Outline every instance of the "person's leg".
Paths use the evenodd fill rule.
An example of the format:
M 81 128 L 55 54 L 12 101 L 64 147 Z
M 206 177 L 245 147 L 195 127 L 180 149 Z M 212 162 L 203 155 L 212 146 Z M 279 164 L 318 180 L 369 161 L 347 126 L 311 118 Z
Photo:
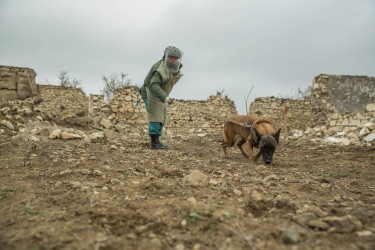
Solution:
M 149 122 L 149 134 L 151 138 L 151 144 L 150 148 L 153 149 L 167 149 L 169 148 L 165 145 L 161 144 L 159 140 L 159 136 L 161 135 L 162 125 L 161 123 L 155 122 Z
M 162 130 L 164 125 L 163 123 L 160 123 L 160 131 L 159 136 L 163 135 L 162 134 Z M 165 145 L 159 141 L 159 140 L 158 138 L 159 143 L 163 146 L 169 148 L 167 147 L 169 146 Z
M 156 122 L 149 122 L 149 131 L 148 129 L 149 135 L 159 135 L 160 137 L 161 133 L 161 128 L 160 123 Z

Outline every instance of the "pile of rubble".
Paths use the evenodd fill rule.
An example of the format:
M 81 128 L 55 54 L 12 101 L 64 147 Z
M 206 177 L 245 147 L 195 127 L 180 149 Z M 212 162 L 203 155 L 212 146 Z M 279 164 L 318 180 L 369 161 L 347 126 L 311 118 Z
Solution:
M 355 145 L 368 146 L 375 145 L 375 123 L 369 122 L 360 127 L 346 127 L 342 130 L 339 131 L 336 127 L 327 128 L 326 126 L 317 127 L 313 128 L 309 128 L 305 131 L 300 130 L 296 130 L 292 131 L 293 135 L 288 137 L 290 139 L 305 139 L 322 144 L 336 144 L 344 146 L 351 145 Z
M 14 100 L 0 103 L 0 134 L 5 133 L 6 130 L 9 135 L 16 137 L 24 137 L 25 140 L 32 141 L 36 141 L 52 139 L 61 139 L 66 140 L 77 139 L 81 139 L 85 141 L 97 141 L 106 138 L 113 138 L 114 130 L 118 130 L 125 129 L 120 126 L 117 128 L 104 118 L 78 117 L 74 117 L 61 119 L 55 115 L 52 114 L 38 104 L 42 100 L 39 98 L 33 97 L 22 100 Z M 83 129 L 79 129 L 81 126 Z

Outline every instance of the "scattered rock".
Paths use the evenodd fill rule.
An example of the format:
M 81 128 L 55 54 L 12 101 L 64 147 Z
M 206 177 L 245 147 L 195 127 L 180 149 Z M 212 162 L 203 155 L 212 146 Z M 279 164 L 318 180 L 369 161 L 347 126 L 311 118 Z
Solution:
M 40 139 L 32 135 L 31 137 L 30 135 L 30 140 L 34 142 L 36 142 L 40 141 Z
M 197 203 L 196 199 L 194 197 L 191 197 L 187 198 L 187 201 L 193 205 L 196 205 Z
M 5 120 L 1 120 L 0 123 L 0 125 L 2 125 L 10 129 L 10 130 L 14 130 L 14 128 L 13 124 L 9 121 Z
M 287 227 L 289 228 L 284 228 L 282 231 L 282 239 L 284 243 L 288 244 L 293 243 L 297 243 L 299 241 L 300 237 L 300 233 L 298 229 L 299 228 L 293 227 Z
M 83 138 L 81 136 L 77 134 L 67 133 L 61 133 L 59 136 L 60 139 L 66 140 L 81 139 Z
M 320 220 L 312 220 L 308 222 L 308 226 L 321 230 L 326 230 L 330 227 L 329 224 L 326 223 Z
M 302 226 L 307 226 L 309 222 L 316 219 L 317 218 L 316 215 L 310 212 L 305 213 L 299 214 L 294 217 L 294 221 L 295 221 Z
M 209 181 L 207 175 L 204 174 L 198 170 L 193 170 L 189 175 L 185 176 L 182 180 L 182 184 L 186 185 L 197 186 L 207 186 Z
M 58 139 L 60 135 L 60 133 L 52 132 L 48 137 L 51 139 Z
M 357 235 L 361 237 L 369 237 L 373 235 L 374 234 L 370 231 L 366 230 L 367 231 L 361 231 L 357 232 Z
M 99 139 L 104 139 L 105 137 L 104 133 L 102 132 L 95 132 L 93 133 L 88 136 L 91 141 L 95 141 Z
M 340 233 L 348 233 L 353 231 L 362 229 L 362 224 L 359 220 L 354 217 L 350 215 L 345 215 L 347 216 L 339 217 L 335 216 L 331 217 L 327 217 L 322 220 L 325 222 L 326 222 L 336 229 L 337 232 Z
M 175 250 L 185 250 L 185 246 L 182 244 L 178 244 L 177 246 L 176 244 Z
M 146 174 L 146 171 L 144 167 L 137 165 L 136 164 L 135 169 L 139 172 L 140 172 L 144 174 Z
M 375 133 L 373 133 L 368 135 L 363 139 L 367 142 L 372 142 L 375 138 Z
M 209 183 L 211 186 L 215 186 L 218 185 L 218 181 L 211 179 L 209 182 Z
M 241 196 L 242 194 L 242 192 L 241 191 L 237 189 L 233 189 L 233 191 L 237 196 Z
M 100 125 L 101 125 L 107 129 L 109 129 L 113 126 L 107 119 L 103 118 L 101 118 L 100 121 Z
M 353 215 L 357 218 L 363 223 L 366 223 L 368 221 L 369 217 L 369 215 L 365 208 L 360 208 L 356 210 L 351 214 Z

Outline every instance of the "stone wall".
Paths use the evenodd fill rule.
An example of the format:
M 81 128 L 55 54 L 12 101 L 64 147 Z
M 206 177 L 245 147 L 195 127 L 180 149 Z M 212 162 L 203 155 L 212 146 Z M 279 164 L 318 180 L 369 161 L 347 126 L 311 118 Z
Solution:
M 311 109 L 310 100 L 297 100 L 281 98 L 273 97 L 266 97 L 256 98 L 250 105 L 249 110 L 249 114 L 257 116 L 265 116 L 274 119 L 279 128 L 282 128 L 283 132 L 285 128 L 284 124 L 285 118 L 285 108 L 287 108 L 287 116 L 288 132 L 296 129 L 301 130 L 305 130 L 309 125 L 311 113 L 310 112 Z
M 358 113 L 362 113 L 364 116 L 367 111 L 366 106 L 374 102 L 375 92 L 375 77 L 359 76 L 347 76 L 325 75 L 322 74 L 314 78 L 312 85 L 311 95 L 312 109 L 311 126 L 330 126 L 335 124 L 331 121 L 331 117 L 335 120 L 339 121 L 341 116 L 347 114 L 346 118 L 352 117 L 354 120 Z
M 33 69 L 29 68 L 19 67 L 4 66 L 0 65 L 0 101 L 8 101 L 18 99 L 22 100 L 28 97 L 38 95 L 35 81 L 36 73 Z
M 89 97 L 90 102 L 89 107 L 89 114 L 92 116 L 96 116 L 100 110 L 102 105 L 104 104 L 104 96 L 102 95 L 98 95 L 90 94 L 90 99 Z
M 198 109 L 225 117 L 237 114 L 234 102 L 218 94 L 210 97 L 205 101 L 192 101 L 176 100 L 168 106 L 167 120 L 164 131 L 167 133 L 190 133 L 194 132 L 203 133 L 222 133 L 222 128 L 225 121 L 196 110 Z M 93 95 L 90 96 L 90 115 L 95 116 L 99 116 L 109 120 L 111 124 L 116 125 L 116 129 L 132 132 L 147 132 L 148 124 L 147 113 L 143 99 L 136 108 L 138 87 L 132 86 L 127 86 L 117 91 L 106 103 L 101 96 Z
M 319 135 L 336 136 L 348 139 L 348 143 L 355 141 L 369 141 L 367 136 L 374 134 L 375 112 L 375 77 L 360 76 L 330 75 L 324 75 L 322 74 L 314 78 L 312 85 L 311 96 L 311 119 L 310 126 L 316 130 Z
M 54 116 L 58 116 L 60 118 L 64 118 L 78 116 L 83 116 L 88 115 L 89 99 L 82 90 L 78 88 L 57 86 L 49 85 L 37 85 L 38 92 L 43 100 L 39 105 L 40 107 L 49 112 Z

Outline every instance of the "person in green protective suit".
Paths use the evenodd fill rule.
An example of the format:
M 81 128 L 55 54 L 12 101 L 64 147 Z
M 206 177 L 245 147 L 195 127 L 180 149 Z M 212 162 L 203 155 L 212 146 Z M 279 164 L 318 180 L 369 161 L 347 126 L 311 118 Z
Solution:
M 151 138 L 151 142 L 150 149 L 167 149 L 169 148 L 158 140 L 162 133 L 162 129 L 166 121 L 166 104 L 171 104 L 172 100 L 169 95 L 174 86 L 182 76 L 180 70 L 182 66 L 181 61 L 183 53 L 177 48 L 173 46 L 168 46 L 164 51 L 163 58 L 155 63 L 151 68 L 144 81 L 144 83 L 141 89 L 141 96 L 145 103 L 148 114 L 149 126 L 148 131 Z

